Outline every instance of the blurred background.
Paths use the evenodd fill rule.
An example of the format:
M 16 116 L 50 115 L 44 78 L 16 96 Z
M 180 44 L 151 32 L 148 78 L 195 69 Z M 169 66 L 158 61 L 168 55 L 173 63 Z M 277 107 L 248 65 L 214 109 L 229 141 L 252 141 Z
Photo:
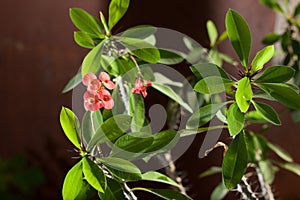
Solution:
M 58 1 L 44 0 L 29 0 L 25 1 L 11 0 L 1 2 L 0 13 L 0 22 L 1 26 L 0 37 L 0 77 L 1 111 L 0 178 L 0 192 L 12 195 L 5 199 L 61 199 L 61 190 L 64 177 L 66 173 L 76 161 L 70 158 L 74 155 L 68 151 L 73 148 L 61 130 L 59 122 L 59 113 L 62 105 L 71 107 L 71 93 L 63 94 L 61 92 L 67 82 L 77 71 L 87 50 L 77 46 L 73 40 L 73 33 L 76 29 L 69 18 L 69 7 L 79 7 L 85 9 L 97 17 L 100 9 L 107 15 L 108 0 L 62 0 Z M 208 37 L 206 33 L 205 24 L 208 19 L 214 20 L 220 33 L 225 30 L 224 20 L 226 11 L 231 7 L 241 13 L 249 24 L 253 38 L 252 53 L 262 49 L 261 41 L 266 34 L 274 30 L 276 17 L 274 13 L 256 0 L 239 1 L 231 0 L 213 0 L 207 1 L 185 0 L 154 0 L 150 1 L 132 0 L 127 14 L 115 28 L 114 32 L 119 32 L 136 25 L 147 24 L 176 30 L 190 36 L 205 47 L 209 46 Z M 221 164 L 222 149 L 217 149 L 203 159 L 198 159 L 198 153 L 204 135 L 198 137 L 186 154 L 176 162 L 177 167 L 184 176 L 184 184 L 189 188 L 187 193 L 195 199 L 208 199 L 211 192 L 221 179 L 221 175 L 215 175 L 211 178 L 198 179 L 197 175 L 211 166 Z M 284 115 L 281 128 L 270 128 L 267 137 L 273 142 L 279 144 L 289 152 L 296 162 L 300 163 L 300 152 L 299 148 L 300 136 L 299 131 L 300 125 L 294 123 L 288 115 Z M 277 173 L 274 185 L 272 187 L 275 194 L 279 199 L 300 199 L 299 189 L 300 178 L 288 172 L 282 170 Z M 222 51 L 234 56 L 233 49 L 225 42 L 221 47 Z M 283 108 L 276 105 L 279 111 Z

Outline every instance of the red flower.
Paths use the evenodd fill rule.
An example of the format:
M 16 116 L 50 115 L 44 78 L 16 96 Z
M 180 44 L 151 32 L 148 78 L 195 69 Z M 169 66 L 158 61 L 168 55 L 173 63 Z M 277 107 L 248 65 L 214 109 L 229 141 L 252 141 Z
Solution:
M 82 79 L 84 85 L 87 86 L 88 86 L 88 90 L 91 92 L 97 92 L 101 87 L 101 83 L 93 73 L 88 73 L 83 77 L 83 81 Z
M 106 72 L 102 72 L 99 74 L 99 78 L 102 83 L 106 88 L 110 90 L 114 89 L 115 84 L 111 81 L 109 76 Z
M 103 107 L 103 103 L 101 99 L 100 100 L 100 95 L 97 93 L 93 93 L 89 91 L 86 91 L 84 94 L 84 105 L 86 110 L 95 111 Z
M 144 98 L 147 96 L 147 90 L 146 92 L 147 87 L 152 86 L 152 84 L 151 80 L 148 80 L 146 83 L 146 84 L 139 78 L 138 78 L 135 80 L 134 87 L 132 90 L 132 92 L 136 93 L 137 94 L 143 93 L 142 94 Z
M 102 103 L 105 109 L 112 109 L 113 105 L 114 107 L 114 102 L 110 94 L 107 90 L 103 89 L 99 91 L 100 98 L 102 101 Z

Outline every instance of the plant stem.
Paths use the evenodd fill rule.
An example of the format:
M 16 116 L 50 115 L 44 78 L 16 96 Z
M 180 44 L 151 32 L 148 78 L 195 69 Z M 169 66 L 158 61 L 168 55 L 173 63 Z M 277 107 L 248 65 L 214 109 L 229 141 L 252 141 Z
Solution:
M 93 111 L 91 114 L 91 119 L 92 127 L 94 134 L 96 133 L 96 129 L 95 125 Z M 97 149 L 99 153 L 100 157 L 104 157 L 103 152 L 99 143 L 97 146 Z

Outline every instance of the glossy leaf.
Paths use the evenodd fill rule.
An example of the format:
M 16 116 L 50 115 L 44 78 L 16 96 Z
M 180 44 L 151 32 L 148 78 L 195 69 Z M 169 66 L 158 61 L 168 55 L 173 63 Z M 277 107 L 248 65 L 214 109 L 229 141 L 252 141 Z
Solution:
M 120 184 L 116 181 L 112 179 L 108 178 L 107 179 L 107 186 L 104 192 L 103 193 L 101 192 L 98 193 L 99 197 L 103 200 L 126 200 L 126 198 L 123 192 L 123 190 Z
M 131 121 L 131 117 L 127 115 L 115 115 L 103 122 L 103 123 L 96 132 L 96 133 L 92 138 L 87 147 L 89 151 L 94 145 L 104 143 L 102 142 L 109 141 L 113 141 L 115 140 L 124 134 L 126 130 L 130 127 Z
M 102 170 L 103 169 L 100 169 L 98 165 L 96 165 L 93 161 L 88 158 L 84 157 L 82 160 L 83 166 L 83 172 L 84 176 L 88 183 L 98 191 L 103 193 L 106 187 L 106 178 Z
M 225 196 L 226 196 L 229 191 L 225 186 L 223 183 L 220 183 L 213 191 L 211 194 L 210 199 L 211 200 L 223 200 Z
M 169 150 L 177 144 L 179 138 L 179 134 L 177 131 L 173 130 L 164 130 L 166 131 L 162 131 L 153 135 L 152 134 L 153 140 L 152 144 L 148 147 L 146 148 L 145 152 L 152 152 L 159 153 L 156 151 L 163 152 Z
M 83 179 L 82 181 L 82 185 L 80 191 L 75 200 L 91 199 L 95 194 L 96 192 L 96 190 L 91 186 L 90 185 L 87 181 Z M 73 187 L 72 185 L 71 188 Z
M 142 180 L 152 181 L 157 182 L 168 184 L 176 187 L 179 187 L 179 185 L 173 180 L 167 176 L 158 172 L 154 171 L 150 171 L 145 173 L 142 175 Z
M 269 142 L 267 142 L 268 147 L 278 155 L 279 157 L 288 162 L 293 162 L 293 159 L 289 153 L 285 150 L 279 146 L 271 143 Z
M 251 71 L 254 72 L 261 70 L 266 63 L 273 57 L 274 53 L 274 46 L 272 45 L 270 46 L 268 46 L 259 51 L 254 58 L 251 65 Z
M 245 171 L 246 171 L 248 159 L 247 158 L 247 152 L 246 145 L 244 139 L 244 134 L 238 134 L 234 139 L 229 146 L 229 147 L 224 157 L 222 165 L 222 169 L 223 181 L 227 189 L 234 189 L 240 182 Z
M 188 111 L 192 113 L 193 112 L 190 106 L 185 102 L 183 100 L 172 88 L 166 85 L 158 84 L 160 83 L 153 82 L 152 85 L 153 88 L 164 94 L 173 100 L 178 103 L 184 108 Z
M 295 91 L 287 85 L 278 83 L 259 83 L 258 86 L 275 99 L 286 106 L 293 109 L 300 109 L 300 95 Z
M 208 20 L 206 24 L 206 26 L 210 42 L 210 46 L 212 47 L 214 46 L 216 42 L 218 37 L 218 33 L 215 25 L 213 22 L 214 21 Z
M 125 159 L 132 160 L 136 157 L 136 154 L 140 155 L 142 153 L 152 144 L 154 139 L 152 136 L 148 137 L 141 137 L 148 134 L 149 133 L 147 133 L 131 133 L 120 137 L 114 144 L 114 146 L 110 154 L 111 157 L 117 157 Z
M 168 189 L 158 189 L 142 188 L 134 188 L 132 189 L 139 190 L 140 190 L 148 192 L 153 194 L 166 200 L 175 200 L 173 199 L 180 200 L 192 200 L 191 198 L 185 195 L 184 195 L 177 191 Z
M 281 35 L 274 33 L 268 33 L 270 34 L 266 35 L 262 42 L 263 43 L 269 45 L 271 45 L 275 43 L 280 39 Z
M 272 164 L 269 160 L 262 160 L 258 162 L 258 164 L 260 171 L 261 171 L 264 178 L 264 181 L 269 184 L 272 184 L 274 180 L 275 176 L 275 172 L 274 168 Z
M 158 63 L 160 59 L 160 54 L 158 49 L 154 46 L 149 43 L 144 41 L 145 40 L 131 38 L 121 37 L 117 37 L 126 48 L 134 55 L 142 60 L 143 60 L 150 63 Z
M 224 92 L 226 87 L 235 84 L 231 80 L 225 79 L 219 76 L 208 76 L 210 77 L 206 77 L 197 82 L 195 86 L 194 85 L 194 90 L 200 93 L 207 94 L 215 94 L 219 93 Z
M 264 119 L 271 123 L 275 125 L 281 125 L 281 122 L 276 111 L 270 106 L 266 104 L 259 102 L 257 102 L 253 101 L 253 104 L 256 110 L 261 114 Z
M 229 10 L 226 15 L 226 28 L 229 39 L 232 45 L 240 59 L 245 69 L 247 69 L 249 54 L 251 46 L 251 36 L 249 28 L 246 22 L 237 12 L 233 10 Z
M 75 199 L 78 195 L 79 194 L 83 183 L 82 172 L 82 162 L 80 161 L 70 169 L 66 176 L 64 180 L 62 191 L 62 195 L 64 200 L 68 200 Z
M 255 82 L 260 83 L 280 83 L 285 82 L 289 80 L 294 76 L 295 72 L 296 71 L 292 68 L 287 66 L 271 66 L 273 67 L 268 67 Z
M 230 135 L 233 136 L 239 134 L 242 130 L 244 126 L 244 121 L 245 115 L 239 109 L 236 103 L 233 103 L 229 108 L 227 112 L 227 116 L 228 128 Z
M 71 90 L 81 83 L 82 77 L 81 78 L 81 73 L 77 73 L 67 84 L 63 90 L 62 93 L 65 93 Z
M 112 172 L 114 176 L 116 176 L 121 179 L 128 180 L 138 180 L 142 178 L 142 175 L 139 169 L 139 168 L 129 161 L 124 159 L 113 157 L 107 157 L 103 158 L 97 158 L 98 162 L 99 161 L 105 166 Z
M 129 100 L 130 104 L 130 113 L 132 117 L 131 130 L 133 132 L 137 132 L 141 130 L 143 128 L 145 120 L 145 109 L 144 100 L 142 96 L 140 95 L 131 95 Z
M 202 133 L 204 133 L 210 130 L 222 129 L 229 128 L 226 126 L 220 125 L 222 126 L 216 126 L 202 127 L 195 130 L 196 129 L 182 129 L 179 131 L 178 132 L 180 135 L 180 137 L 183 137 L 197 134 Z
M 82 47 L 86 48 L 90 48 L 90 49 L 94 48 L 94 42 L 92 38 L 85 32 L 74 32 L 74 39 L 77 44 Z
M 168 65 L 173 65 L 181 63 L 184 59 L 183 54 L 182 56 L 180 52 L 173 51 L 175 50 L 165 49 L 159 49 L 160 57 L 159 63 L 160 63 Z
M 113 0 L 110 2 L 109 9 L 109 23 L 108 21 L 109 30 L 111 30 L 116 23 L 123 17 L 127 10 L 129 6 L 130 1 L 128 0 Z
M 145 39 L 155 34 L 157 30 L 157 28 L 153 26 L 145 25 L 141 25 L 139 26 L 133 27 L 126 30 L 122 33 L 122 37 L 126 37 L 140 39 Z
M 60 114 L 60 122 L 65 134 L 68 138 L 73 144 L 73 145 L 79 149 L 81 149 L 80 134 L 81 136 L 80 130 L 80 126 L 79 121 L 76 115 L 69 109 L 65 107 L 62 107 Z
M 101 70 L 100 62 L 101 60 L 102 52 L 102 48 L 105 42 L 105 40 L 104 40 L 100 43 L 87 54 L 83 61 L 82 65 L 81 74 L 82 72 L 82 77 L 84 77 L 84 75 L 90 72 L 96 74 L 98 74 Z
M 223 172 L 222 171 L 222 168 L 220 167 L 213 166 L 211 167 L 200 174 L 199 175 L 199 176 L 197 177 L 202 178 L 213 175 L 219 173 Z
M 243 77 L 238 83 L 238 84 L 235 96 L 236 101 L 238 106 L 241 111 L 241 112 L 245 113 L 248 109 L 250 104 L 250 100 L 252 99 L 252 90 L 250 81 L 248 77 Z
M 209 122 L 216 114 L 220 109 L 226 105 L 226 103 L 220 103 L 216 104 L 209 104 L 200 108 L 197 112 L 193 113 L 186 123 L 186 127 L 187 129 L 191 129 L 196 127 L 200 127 Z
M 225 71 L 221 68 L 214 64 L 210 63 L 201 63 L 199 64 L 198 64 L 191 66 L 191 70 L 195 75 L 198 79 L 202 79 L 206 77 L 212 76 L 216 76 L 221 77 L 224 79 L 230 79 Z
M 86 143 L 89 143 L 91 139 L 95 133 L 96 129 L 96 125 L 94 131 L 93 123 L 96 123 L 91 121 L 94 120 L 94 113 L 90 112 L 91 111 L 86 111 L 86 112 L 83 117 L 82 122 L 82 134 L 83 138 Z
M 104 36 L 99 27 L 97 20 L 87 12 L 80 8 L 71 8 L 70 11 L 70 16 L 72 21 L 76 27 L 80 30 L 89 34 L 93 37 L 98 38 L 103 38 Z

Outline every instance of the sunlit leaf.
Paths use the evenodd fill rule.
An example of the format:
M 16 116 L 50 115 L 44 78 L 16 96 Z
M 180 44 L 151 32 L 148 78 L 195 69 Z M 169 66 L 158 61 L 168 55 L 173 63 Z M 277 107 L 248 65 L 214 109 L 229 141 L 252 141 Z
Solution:
M 73 144 L 75 146 L 79 149 L 81 148 L 80 135 L 81 135 L 80 130 L 80 124 L 78 119 L 76 115 L 69 109 L 65 107 L 62 107 L 60 114 L 60 122 L 65 134 L 68 138 Z
M 254 58 L 251 65 L 251 71 L 254 72 L 261 70 L 266 63 L 273 57 L 274 53 L 274 46 L 272 45 L 270 46 L 268 46 L 259 51 Z
M 168 184 L 176 187 L 179 187 L 179 185 L 173 180 L 167 176 L 158 172 L 154 171 L 150 171 L 145 173 L 142 175 L 142 180 L 145 180 L 157 182 Z
M 208 20 L 206 24 L 206 26 L 208 34 L 210 41 L 210 45 L 211 47 L 215 45 L 216 42 L 218 37 L 218 33 L 215 25 L 213 22 L 214 21 Z
M 257 78 L 255 82 L 260 83 L 280 83 L 285 82 L 289 80 L 294 76 L 295 72 L 295 71 L 292 67 L 284 66 L 271 66 L 273 67 L 268 67 L 261 75 L 261 76 Z
M 110 31 L 116 23 L 123 17 L 127 10 L 129 6 L 130 1 L 128 0 L 113 0 L 110 2 L 109 9 L 109 20 L 108 24 Z
M 62 191 L 62 195 L 64 200 L 68 200 L 75 199 L 80 192 L 83 183 L 82 172 L 82 162 L 80 161 L 70 169 L 66 176 L 64 180 Z
M 62 93 L 65 93 L 71 90 L 81 83 L 82 77 L 81 78 L 81 73 L 77 73 L 67 84 L 63 90 Z
M 233 85 L 234 83 L 233 81 L 226 79 L 223 78 L 219 76 L 208 76 L 210 77 L 206 77 L 197 82 L 195 86 L 194 85 L 194 90 L 200 93 L 209 94 L 215 94 L 219 93 L 224 92 L 226 87 L 229 86 Z
M 239 108 L 235 102 L 234 104 L 230 105 L 230 106 L 227 112 L 227 119 L 229 132 L 231 136 L 233 136 L 239 134 L 242 130 L 244 126 L 244 121 L 245 115 L 239 109 Z
M 94 42 L 92 38 L 85 32 L 74 32 L 74 39 L 77 44 L 82 47 L 87 48 L 94 48 Z
M 88 158 L 84 157 L 82 160 L 83 168 L 83 172 L 84 176 L 88 183 L 98 191 L 103 193 L 106 187 L 106 178 L 102 170 L 103 169 L 100 169 L 98 165 L 96 165 L 93 161 Z
M 229 39 L 232 45 L 240 59 L 245 69 L 247 69 L 248 61 L 251 45 L 251 36 L 249 28 L 246 22 L 237 12 L 233 10 L 229 10 L 226 15 L 226 28 Z
M 250 104 L 250 100 L 252 99 L 252 90 L 250 81 L 248 77 L 243 77 L 238 83 L 238 84 L 235 96 L 236 101 L 238 106 L 241 111 L 241 112 L 245 113 L 248 109 Z
M 120 184 L 116 181 L 112 179 L 108 178 L 107 179 L 107 186 L 104 192 L 103 193 L 101 192 L 98 193 L 99 197 L 103 200 L 126 200 L 126 198 L 124 194 L 123 190 Z

